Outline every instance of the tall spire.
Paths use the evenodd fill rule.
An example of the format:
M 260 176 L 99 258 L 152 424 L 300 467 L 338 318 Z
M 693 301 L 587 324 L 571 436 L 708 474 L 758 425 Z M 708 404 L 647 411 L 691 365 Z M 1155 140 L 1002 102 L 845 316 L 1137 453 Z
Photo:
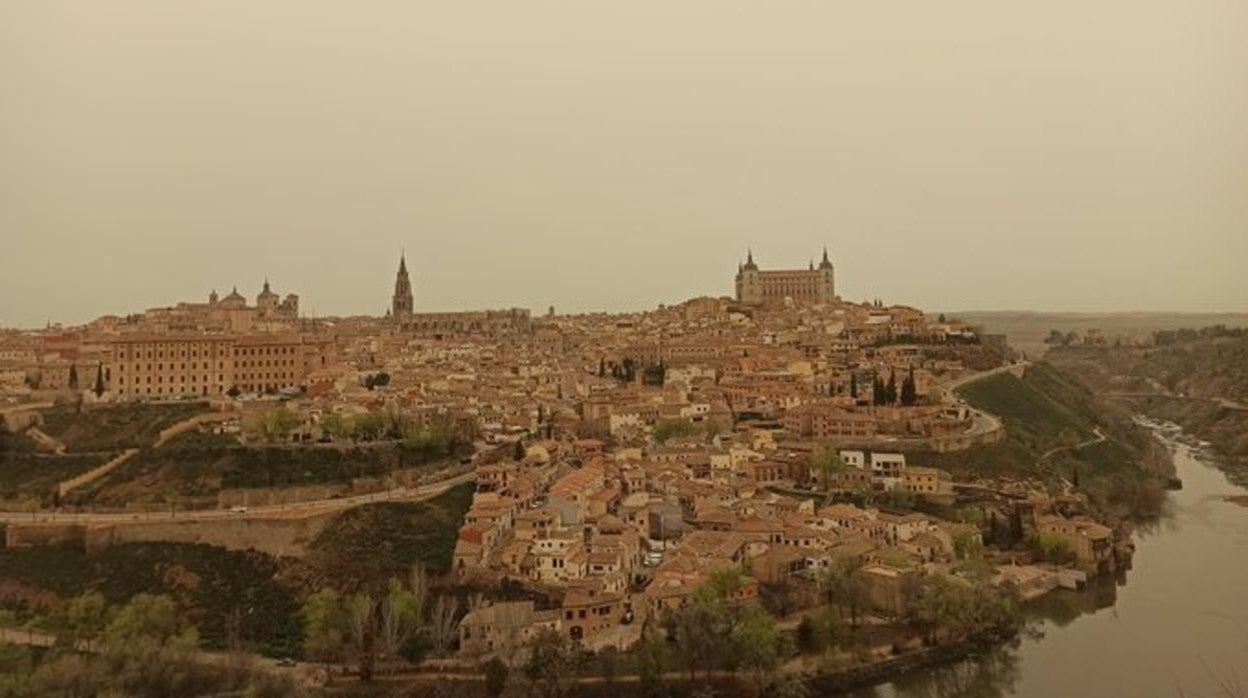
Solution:
M 820 268 L 824 269 L 833 267 L 828 255 L 828 253 L 826 246 L 823 249 L 822 259 L 820 264 Z
M 264 293 L 270 293 L 270 285 L 268 277 L 267 278 L 267 274 L 264 281 L 263 290 Z
M 390 312 L 391 316 L 399 322 L 411 317 L 414 307 L 414 299 L 410 281 L 405 261 L 405 250 L 401 254 L 400 266 L 396 276 Z

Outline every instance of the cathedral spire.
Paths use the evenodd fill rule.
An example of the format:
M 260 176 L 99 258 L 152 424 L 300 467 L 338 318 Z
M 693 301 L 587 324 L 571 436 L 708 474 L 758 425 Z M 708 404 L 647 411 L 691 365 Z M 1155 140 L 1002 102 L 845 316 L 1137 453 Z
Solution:
M 395 320 L 402 321 L 411 317 L 414 306 L 414 300 L 411 285 L 406 266 L 405 251 L 401 253 L 400 266 L 396 276 L 390 314 Z

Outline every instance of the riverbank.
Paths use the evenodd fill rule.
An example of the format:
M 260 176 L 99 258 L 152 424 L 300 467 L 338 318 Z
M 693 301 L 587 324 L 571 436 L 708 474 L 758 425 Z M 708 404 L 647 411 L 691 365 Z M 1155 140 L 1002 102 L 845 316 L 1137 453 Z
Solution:
M 1192 439 L 1169 429 L 1158 434 L 1172 451 L 1184 489 L 1168 493 L 1166 512 L 1156 525 L 1140 527 L 1135 537 L 1136 551 L 1133 568 L 1114 577 L 1096 579 L 1082 592 L 1057 591 L 1028 605 L 1036 614 L 1035 632 L 1026 632 L 1014 643 L 942 664 L 933 664 L 848 693 L 849 698 L 942 698 L 965 695 L 989 698 L 1106 695 L 1171 698 L 1176 695 L 1227 695 L 1222 688 L 1228 680 L 1234 681 L 1248 653 L 1248 608 L 1243 604 L 1242 581 L 1248 574 L 1248 557 L 1242 553 L 1248 540 L 1248 512 L 1233 500 L 1248 500 L 1248 490 L 1233 483 L 1199 451 L 1185 444 Z

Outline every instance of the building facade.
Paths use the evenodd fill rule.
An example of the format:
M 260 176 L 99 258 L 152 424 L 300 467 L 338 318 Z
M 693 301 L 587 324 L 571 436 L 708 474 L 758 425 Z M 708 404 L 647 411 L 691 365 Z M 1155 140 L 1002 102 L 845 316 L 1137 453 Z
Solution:
M 751 250 L 747 255 L 747 261 L 739 267 L 736 277 L 736 300 L 742 303 L 757 305 L 775 305 L 791 301 L 797 303 L 827 303 L 836 300 L 834 268 L 825 249 L 821 261 L 817 267 L 812 262 L 808 269 L 776 270 L 761 270 L 753 259 Z
M 114 340 L 105 375 L 108 389 L 122 399 L 140 400 L 198 396 L 207 397 L 227 395 L 233 389 L 246 393 L 265 393 L 298 388 L 307 374 L 328 364 L 332 343 L 293 335 L 260 334 L 256 335 L 131 335 Z

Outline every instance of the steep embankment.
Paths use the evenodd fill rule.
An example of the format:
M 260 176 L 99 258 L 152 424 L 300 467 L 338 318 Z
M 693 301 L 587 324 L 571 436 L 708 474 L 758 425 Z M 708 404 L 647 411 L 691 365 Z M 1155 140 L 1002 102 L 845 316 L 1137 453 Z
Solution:
M 917 464 L 944 467 L 960 479 L 1016 477 L 1040 480 L 1056 491 L 1075 482 L 1096 510 L 1109 519 L 1147 518 L 1157 514 L 1164 498 L 1164 487 L 1174 470 L 1168 454 L 1148 431 L 1133 423 L 1130 412 L 1101 398 L 1073 376 L 1045 362 L 1029 365 L 1021 379 L 1009 373 L 996 374 L 963 386 L 957 392 L 973 406 L 1002 417 L 1007 437 L 1001 442 L 948 454 L 916 453 L 910 457 Z
M 114 546 L 92 556 L 72 548 L 38 547 L 0 551 L 0 609 L 15 611 L 20 615 L 56 606 L 81 593 L 99 591 L 110 603 L 123 603 L 139 593 L 167 594 L 175 600 L 182 615 L 197 627 L 206 648 L 214 649 L 243 645 L 274 656 L 286 656 L 297 651 L 301 641 L 296 591 L 276 581 L 280 562 L 262 553 L 232 551 L 211 546 L 163 543 L 139 543 Z
M 1248 404 L 1248 337 L 1220 337 L 1199 339 L 1146 349 L 1115 347 L 1071 347 L 1051 351 L 1050 360 L 1126 408 L 1179 424 L 1190 434 L 1210 443 L 1229 475 L 1241 483 L 1248 483 L 1248 411 L 1232 406 Z

